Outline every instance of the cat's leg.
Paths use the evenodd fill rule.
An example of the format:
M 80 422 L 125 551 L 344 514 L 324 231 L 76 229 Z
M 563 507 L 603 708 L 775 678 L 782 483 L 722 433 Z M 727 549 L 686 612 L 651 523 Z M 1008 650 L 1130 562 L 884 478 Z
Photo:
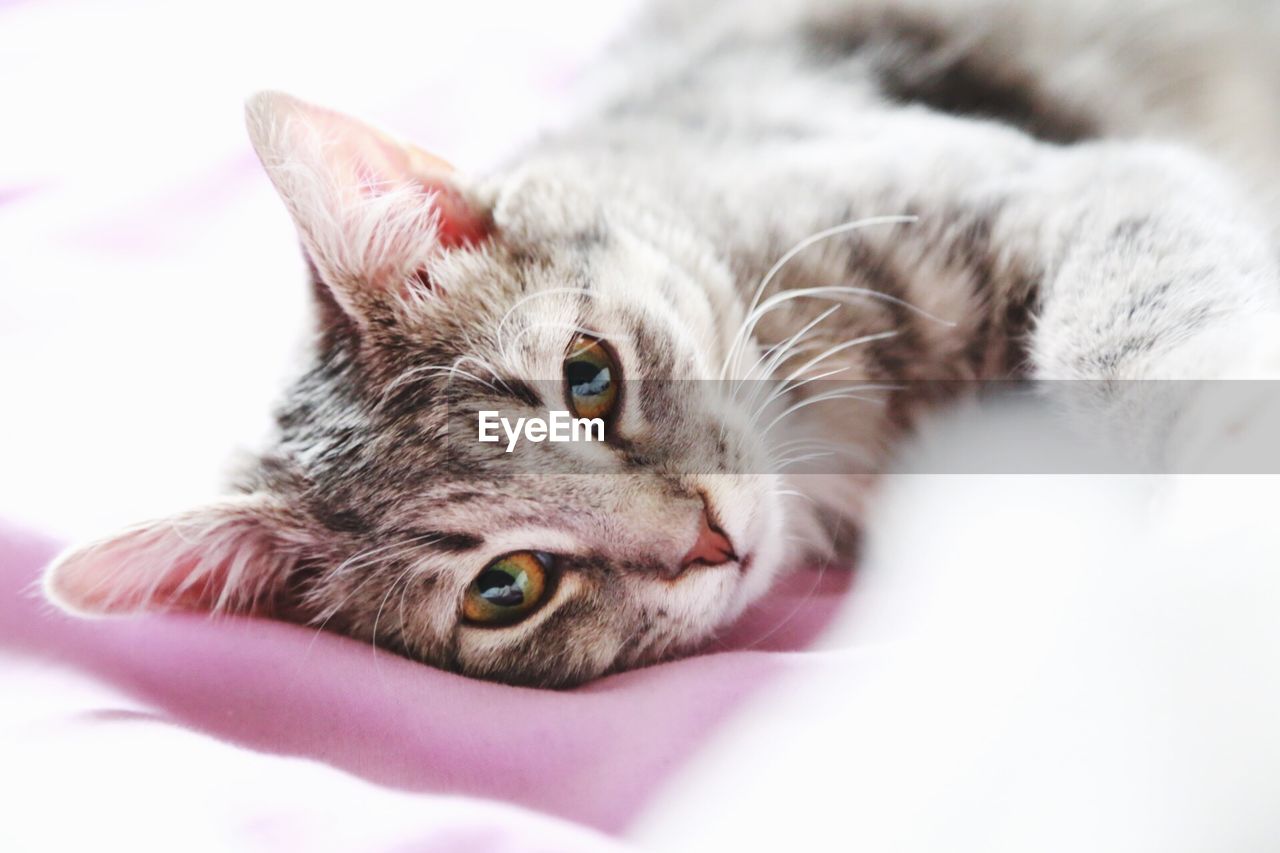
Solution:
M 1121 471 L 1253 470 L 1249 460 L 1279 413 L 1267 400 L 1270 383 L 1224 383 L 1219 379 L 1280 377 L 1280 272 L 1264 221 L 1229 175 L 1189 150 L 1153 143 L 1099 142 L 1064 147 L 1044 145 L 1003 127 L 903 109 L 869 116 L 838 152 L 847 167 L 826 169 L 822 178 L 838 175 L 839 203 L 815 203 L 804 210 L 753 204 L 773 227 L 790 226 L 797 242 L 830 223 L 906 212 L 919 215 L 914 225 L 854 232 L 850 261 L 838 270 L 818 259 L 793 286 L 828 282 L 844 271 L 850 284 L 882 293 L 929 313 L 890 311 L 872 301 L 838 317 L 844 340 L 893 331 L 885 346 L 850 350 L 866 357 L 870 376 L 910 380 L 997 378 L 1024 350 L 1030 373 L 1089 435 L 1120 451 Z M 847 443 L 852 419 L 872 420 L 890 447 L 902 430 L 887 408 L 862 407 L 813 431 Z M 1243 448 L 1243 460 L 1224 465 L 1215 453 Z M 786 184 L 766 186 L 768 197 L 783 197 Z M 1022 307 L 1030 307 L 1030 331 L 1024 325 Z M 754 263 L 769 270 L 775 254 Z M 1247 441 L 1232 440 L 1245 424 Z M 1231 391 L 1232 407 L 1216 400 Z
M 1062 381 L 1062 394 L 1097 430 L 1119 430 L 1127 452 L 1141 454 L 1145 466 L 1165 470 L 1208 470 L 1227 464 L 1249 472 L 1250 454 L 1265 453 L 1280 413 L 1271 379 L 1280 378 L 1280 275 L 1267 229 L 1250 215 L 1248 202 L 1209 164 L 1177 150 L 1159 146 L 1111 143 L 1064 151 L 1048 169 L 1046 187 L 1011 205 L 1006 214 L 1041 223 L 1034 233 L 1043 272 L 1039 287 L 1039 309 L 1029 347 L 1034 377 Z
M 954 321 L 949 345 L 927 346 L 945 333 L 926 320 L 916 321 L 914 340 L 926 344 L 906 356 L 924 365 L 916 376 L 946 376 L 957 347 L 983 346 L 984 327 L 972 317 L 986 311 L 997 325 L 1021 316 L 1007 309 L 1030 306 L 1031 330 L 1004 328 L 1007 337 L 1024 337 L 1029 373 L 1087 429 L 1122 449 L 1134 470 L 1182 470 L 1198 465 L 1197 454 L 1229 446 L 1222 439 L 1247 420 L 1254 434 L 1266 431 L 1276 393 L 1268 382 L 1224 383 L 1216 379 L 1280 379 L 1280 268 L 1270 225 L 1231 176 L 1208 159 L 1175 145 L 1104 140 L 1064 147 L 1045 145 L 992 125 L 904 111 L 881 119 L 859 150 L 850 194 L 872 201 L 859 214 L 919 211 L 919 225 L 875 236 L 883 253 L 912 274 L 898 294 Z M 990 377 L 1003 368 L 985 363 L 978 375 Z M 977 300 L 953 301 L 972 292 Z

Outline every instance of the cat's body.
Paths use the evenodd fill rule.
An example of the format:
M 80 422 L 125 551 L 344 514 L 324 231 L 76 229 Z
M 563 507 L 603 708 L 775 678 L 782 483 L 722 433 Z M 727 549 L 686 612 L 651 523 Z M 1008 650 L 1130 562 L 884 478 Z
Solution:
M 546 138 L 498 173 L 472 180 L 339 116 L 275 95 L 250 103 L 250 131 L 264 164 L 297 221 L 315 276 L 321 323 L 314 364 L 281 407 L 280 437 L 243 481 L 244 497 L 68 554 L 50 573 L 50 592 L 70 607 L 95 613 L 171 605 L 262 611 L 330 627 L 452 669 L 518 683 L 567 684 L 695 648 L 758 597 L 788 561 L 845 557 L 872 472 L 910 423 L 928 380 L 1215 378 L 1271 368 L 1267 337 L 1280 310 L 1280 98 L 1280 68 L 1239 9 L 1165 2 L 1117 14 L 1048 4 L 832 3 L 672 3 L 656 12 L 616 60 L 610 92 L 585 120 Z M 580 336 L 603 340 L 619 400 L 611 409 L 607 447 L 551 449 L 514 459 L 461 439 L 457 421 L 475 403 L 527 413 L 561 407 Z M 539 579 L 516 596 L 529 610 L 487 625 L 469 597 L 506 554 Z M 837 442 L 862 454 L 839 473 L 788 479 L 788 464 L 818 443 Z M 833 396 L 832 386 L 874 389 L 883 405 Z M 794 378 L 765 412 L 761 381 Z M 1104 394 L 1074 404 L 1106 413 L 1124 397 Z M 1138 436 L 1156 459 L 1172 451 L 1155 436 Z M 1169 419 L 1182 418 L 1186 399 L 1167 401 Z

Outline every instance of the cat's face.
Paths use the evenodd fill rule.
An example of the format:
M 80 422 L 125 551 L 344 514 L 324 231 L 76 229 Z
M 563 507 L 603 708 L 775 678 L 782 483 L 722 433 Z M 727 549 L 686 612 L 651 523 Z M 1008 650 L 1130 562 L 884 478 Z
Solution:
M 468 674 L 518 683 L 566 685 L 689 650 L 725 625 L 766 589 L 782 558 L 783 501 L 750 407 L 733 399 L 719 379 L 744 314 L 727 272 L 668 215 L 597 198 L 565 165 L 516 170 L 486 184 L 465 186 L 441 163 L 342 117 L 271 94 L 251 103 L 249 128 L 268 171 L 294 216 L 315 274 L 321 319 L 313 366 L 291 391 L 279 414 L 280 436 L 245 482 L 248 495 L 73 552 L 52 569 L 48 586 L 54 597 L 76 610 L 105 612 L 171 605 L 266 612 L 329 627 Z M 559 410 L 603 421 L 604 442 L 523 443 L 507 454 L 508 439 L 480 442 L 477 419 L 481 410 L 496 410 L 510 422 Z

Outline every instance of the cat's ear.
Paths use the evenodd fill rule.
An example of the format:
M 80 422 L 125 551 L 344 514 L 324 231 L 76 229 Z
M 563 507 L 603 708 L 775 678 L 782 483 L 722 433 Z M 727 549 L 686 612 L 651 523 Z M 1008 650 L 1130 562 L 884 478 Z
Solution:
M 251 141 L 270 178 L 293 217 L 312 264 L 341 307 L 357 321 L 365 317 L 371 301 L 388 292 L 408 293 L 433 286 L 426 269 L 440 251 L 479 244 L 489 236 L 491 219 L 460 187 L 452 167 L 442 160 L 352 118 L 279 93 L 263 91 L 246 103 L 246 120 Z
M 272 501 L 257 494 L 230 499 L 166 519 L 139 525 L 114 536 L 63 552 L 45 571 L 44 588 L 47 598 L 67 610 L 84 615 L 105 615 L 169 609 L 232 612 L 267 612 L 296 562 L 301 544 L 284 514 Z

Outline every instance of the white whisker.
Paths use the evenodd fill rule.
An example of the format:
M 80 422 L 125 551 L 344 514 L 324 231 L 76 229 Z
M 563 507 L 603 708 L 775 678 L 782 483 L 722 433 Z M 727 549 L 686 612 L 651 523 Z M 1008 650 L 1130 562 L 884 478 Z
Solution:
M 747 318 L 735 334 L 725 358 L 720 374 L 722 379 L 746 339 L 754 328 L 755 323 L 750 319 L 755 313 L 761 298 L 778 273 L 793 259 L 809 247 L 829 238 L 864 228 L 884 224 L 910 224 L 918 221 L 918 217 L 911 215 L 888 215 L 861 219 L 843 223 L 812 234 L 796 243 L 780 257 L 764 275 L 754 292 L 748 307 Z
M 803 409 L 819 403 L 837 400 L 857 400 L 883 406 L 884 400 L 861 395 L 855 392 L 871 390 L 900 390 L 901 386 L 870 384 L 863 384 L 828 392 L 804 399 L 787 408 L 765 427 L 760 437 L 767 436 L 781 421 Z
M 625 340 L 630 341 L 630 336 L 617 334 L 607 334 L 569 321 L 548 321 L 529 324 L 523 328 L 509 341 L 509 345 L 515 346 L 527 333 L 540 329 L 549 328 L 567 329 L 572 332 L 606 340 Z
M 760 375 L 766 379 L 771 378 L 778 365 L 782 362 L 801 339 L 822 322 L 838 311 L 841 306 L 832 306 L 821 313 L 811 321 L 776 347 L 770 349 L 771 354 Z M 754 373 L 761 365 L 765 358 L 763 353 L 747 372 L 745 379 L 737 379 L 733 388 L 733 397 L 737 398 L 737 391 L 745 380 L 752 378 Z
M 511 306 L 504 314 L 498 324 L 494 333 L 494 338 L 501 341 L 505 326 L 515 312 L 523 307 L 532 300 L 557 295 L 576 294 L 591 297 L 595 295 L 588 288 L 576 287 L 558 287 L 535 291 L 524 296 Z
M 383 391 L 375 408 L 379 410 L 386 405 L 393 391 L 415 377 L 437 373 L 443 373 L 449 375 L 452 382 L 452 376 L 459 375 L 471 380 L 485 387 L 498 394 L 510 394 L 509 388 L 505 392 L 491 382 L 459 368 L 456 361 L 453 365 L 428 365 L 411 368 L 398 375 Z
M 781 384 L 761 406 L 761 411 L 765 410 L 774 402 L 808 384 L 848 370 L 848 366 L 829 370 L 816 376 L 801 379 L 804 372 L 817 366 L 824 360 L 856 346 L 896 336 L 899 332 L 892 330 L 887 332 L 863 336 L 831 347 L 784 378 Z

